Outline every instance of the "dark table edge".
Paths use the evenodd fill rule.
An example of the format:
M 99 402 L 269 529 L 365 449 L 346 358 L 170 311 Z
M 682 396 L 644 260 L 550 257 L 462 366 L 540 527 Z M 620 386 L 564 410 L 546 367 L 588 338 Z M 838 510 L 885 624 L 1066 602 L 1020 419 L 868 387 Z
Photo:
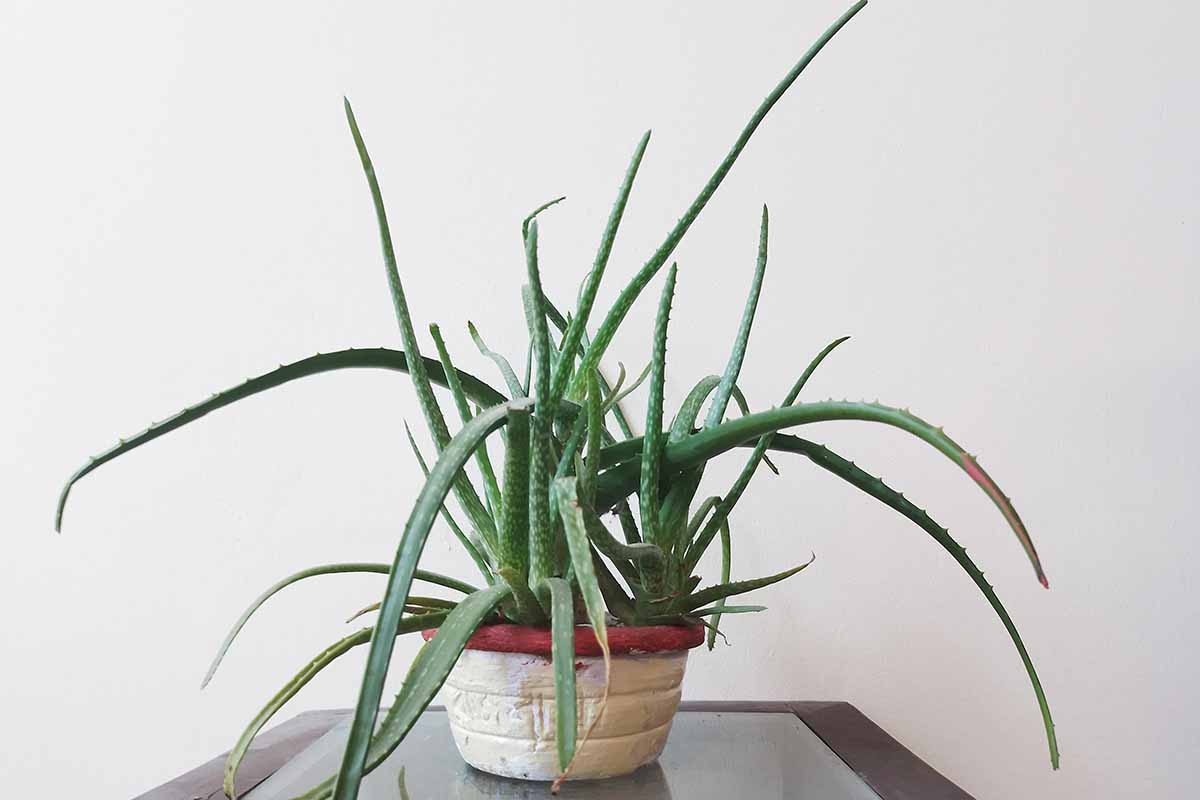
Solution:
M 758 713 L 790 713 L 796 716 L 875 791 L 882 800 L 974 800 L 971 796 L 955 785 L 890 736 L 849 703 L 837 701 L 701 701 L 681 703 L 679 712 Z M 242 762 L 238 776 L 239 793 L 248 792 L 280 768 L 290 759 L 327 732 L 351 712 L 347 709 L 304 712 L 258 736 Z M 223 797 L 221 785 L 226 753 L 140 796 L 134 800 L 218 800 Z M 431 712 L 444 710 L 439 706 L 430 706 Z

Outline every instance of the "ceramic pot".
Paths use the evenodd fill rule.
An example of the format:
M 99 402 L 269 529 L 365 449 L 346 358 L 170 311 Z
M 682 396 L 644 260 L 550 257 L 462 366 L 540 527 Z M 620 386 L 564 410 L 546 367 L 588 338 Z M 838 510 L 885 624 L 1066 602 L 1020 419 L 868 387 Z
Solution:
M 441 690 L 454 739 L 462 758 L 475 768 L 504 777 L 532 780 L 554 780 L 559 774 L 555 736 L 555 698 L 549 629 L 504 624 L 481 627 L 471 639 Z M 655 760 L 663 751 L 678 704 L 689 650 L 704 641 L 703 627 L 650 626 L 608 628 L 612 656 L 607 706 L 578 753 L 569 780 L 608 778 L 627 774 Z M 604 664 L 591 627 L 576 627 L 575 659 L 578 724 L 581 737 L 598 715 L 604 691 Z M 436 632 L 425 631 L 426 640 Z

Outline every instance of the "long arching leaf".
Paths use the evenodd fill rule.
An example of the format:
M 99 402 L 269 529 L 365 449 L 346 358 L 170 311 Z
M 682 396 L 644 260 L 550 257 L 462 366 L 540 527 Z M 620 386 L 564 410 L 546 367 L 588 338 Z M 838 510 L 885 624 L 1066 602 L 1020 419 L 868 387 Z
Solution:
M 1048 585 L 1041 564 L 1025 526 L 1007 498 L 971 456 L 940 429 L 904 410 L 873 403 L 841 401 L 826 401 L 802 404 L 760 412 L 728 421 L 674 443 L 668 443 L 663 455 L 663 468 L 671 472 L 687 469 L 764 435 L 796 426 L 818 422 L 842 420 L 870 421 L 898 428 L 930 444 L 960 466 L 1000 508 L 1025 550 L 1041 582 Z M 596 508 L 609 508 L 632 492 L 638 484 L 640 466 L 636 460 L 631 459 L 599 474 Z M 601 453 L 602 466 L 619 453 L 637 452 L 637 439 L 606 448 Z
M 794 452 L 806 456 L 809 460 L 897 511 L 923 529 L 951 555 L 984 595 L 1004 626 L 1019 654 L 1034 690 L 1044 723 L 1052 765 L 1056 770 L 1059 765 L 1059 753 L 1054 726 L 1046 697 L 1032 661 L 1014 623 L 992 587 L 965 551 L 951 536 L 948 531 L 937 523 L 923 510 L 904 497 L 901 493 L 884 484 L 882 480 L 821 445 L 798 437 L 781 435 L 776 438 L 772 448 L 781 451 Z
M 684 572 L 691 572 L 711 542 L 717 531 L 725 522 L 748 486 L 760 462 L 766 462 L 766 453 L 775 434 L 769 432 L 760 438 L 742 470 L 715 510 L 712 518 L 694 541 L 684 563 Z M 794 383 L 782 403 L 784 407 L 792 405 L 796 400 L 811 376 L 828 355 L 850 337 L 841 337 L 828 345 L 812 359 L 808 366 Z
M 469 638 L 509 594 L 509 588 L 501 582 L 463 599 L 438 627 L 438 633 L 418 652 L 396 698 L 373 737 L 368 729 L 369 749 L 364 751 L 362 768 L 347 772 L 345 761 L 337 776 L 332 776 L 304 794 L 301 800 L 316 800 L 330 797 L 331 793 L 339 800 L 353 800 L 357 796 L 362 777 L 383 762 L 400 743 L 439 690 L 464 649 Z M 373 652 L 381 632 L 377 624 L 371 643 Z
M 223 641 L 201 684 L 202 689 L 210 682 L 233 642 L 249 619 L 264 603 L 281 590 L 299 581 L 316 576 L 346 573 L 365 573 L 388 574 L 390 570 L 389 564 L 366 562 L 349 562 L 323 565 L 310 568 L 294 573 L 278 581 L 262 593 L 249 605 L 236 622 Z M 468 583 L 434 572 L 419 569 L 414 572 L 415 579 L 439 585 L 468 594 L 479 590 Z
M 323 669 L 339 657 L 355 647 L 370 642 L 371 628 L 364 628 L 345 637 L 327 648 L 305 666 L 274 695 L 258 713 L 243 732 L 229 754 L 225 763 L 223 785 L 226 796 L 232 800 L 236 800 L 236 775 L 239 767 L 257 734 L 278 711 Z M 444 621 L 449 612 L 435 612 L 415 617 L 409 617 L 402 621 L 400 634 L 436 628 Z
M 60 530 L 67 498 L 74 484 L 101 465 L 150 441 L 195 421 L 213 411 L 256 394 L 302 378 L 326 372 L 345 369 L 381 369 L 409 372 L 409 360 L 404 352 L 385 348 L 366 348 L 345 350 L 315 355 L 278 368 L 217 393 L 130 437 L 121 440 L 111 448 L 93 457 L 70 477 L 61 492 L 56 511 L 55 530 Z M 485 407 L 507 401 L 506 397 L 476 377 L 460 371 L 457 377 L 466 395 Z M 442 366 L 432 359 L 421 358 L 429 379 L 443 386 L 449 385 Z

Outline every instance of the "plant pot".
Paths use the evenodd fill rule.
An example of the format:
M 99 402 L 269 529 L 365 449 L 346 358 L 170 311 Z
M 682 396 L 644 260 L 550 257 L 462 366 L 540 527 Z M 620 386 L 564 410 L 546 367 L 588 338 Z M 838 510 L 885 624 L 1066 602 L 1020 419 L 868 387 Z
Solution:
M 503 624 L 482 627 L 470 640 L 443 687 L 442 694 L 455 742 L 463 759 L 477 769 L 505 777 L 530 780 L 554 780 L 560 774 L 555 739 L 555 698 L 549 629 Z M 612 656 L 607 705 L 600 715 L 604 693 L 604 665 L 599 646 L 590 627 L 576 627 L 575 646 L 576 691 L 580 739 L 600 714 L 590 736 L 580 746 L 568 780 L 607 778 L 627 774 L 655 760 L 663 750 L 679 703 L 688 650 L 704 641 L 703 627 L 658 626 L 609 628 L 608 637 Z M 424 631 L 426 640 L 436 631 Z

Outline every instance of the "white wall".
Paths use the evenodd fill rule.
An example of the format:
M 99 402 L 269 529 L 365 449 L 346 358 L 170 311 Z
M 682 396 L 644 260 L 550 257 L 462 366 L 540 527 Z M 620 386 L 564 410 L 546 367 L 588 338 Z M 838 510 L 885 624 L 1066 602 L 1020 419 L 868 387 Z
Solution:
M 646 126 L 655 131 L 610 268 L 609 300 L 695 194 L 754 106 L 843 5 L 826 1 L 701 7 L 696 4 L 9 3 L 2 15 L 4 288 L 4 527 L 0 773 L 10 795 L 128 797 L 226 748 L 261 702 L 383 585 L 378 578 L 333 577 L 298 587 L 261 612 L 204 694 L 197 681 L 226 628 L 260 587 L 297 568 L 334 560 L 389 560 L 419 481 L 400 423 L 420 415 L 402 375 L 326 375 L 221 412 L 100 471 L 78 485 L 62 536 L 51 534 L 51 510 L 61 480 L 89 454 L 212 391 L 305 354 L 352 345 L 397 345 L 368 196 L 341 113 L 341 94 L 354 99 L 389 202 L 407 289 L 421 324 L 439 320 L 462 363 L 491 377 L 464 333 L 468 317 L 515 358 L 521 353 L 519 217 L 558 193 L 570 200 L 543 217 L 543 262 L 549 289 L 568 298 L 589 260 L 628 156 Z M 846 698 L 978 798 L 1188 796 L 1198 742 L 1196 571 L 1198 204 L 1196 6 L 1069 1 L 1060 3 L 875 3 L 848 26 L 779 105 L 683 246 L 668 382 L 670 402 L 723 363 L 752 266 L 760 203 L 772 208 L 772 260 L 743 384 L 757 406 L 775 403 L 811 354 L 836 335 L 856 336 L 814 378 L 808 396 L 866 397 L 909 406 L 971 446 L 1016 499 L 1046 562 L 1053 590 L 1044 593 L 994 507 L 942 456 L 892 430 L 843 424 L 809 431 L 889 478 L 958 534 L 1010 607 L 1041 670 L 1062 738 L 1063 770 L 1051 774 L 1034 698 L 1004 630 L 955 564 L 913 525 L 798 460 L 759 480 L 735 518 L 737 575 L 771 572 L 817 552 L 813 569 L 760 595 L 770 613 L 728 620 L 731 647 L 694 658 L 689 698 Z M 350 705 L 362 656 L 330 668 L 291 709 Z M 645 362 L 653 299 L 642 299 L 614 351 L 633 367 Z M 443 529 L 426 552 L 429 567 L 471 573 Z M 712 474 L 716 490 L 732 477 L 737 459 Z

